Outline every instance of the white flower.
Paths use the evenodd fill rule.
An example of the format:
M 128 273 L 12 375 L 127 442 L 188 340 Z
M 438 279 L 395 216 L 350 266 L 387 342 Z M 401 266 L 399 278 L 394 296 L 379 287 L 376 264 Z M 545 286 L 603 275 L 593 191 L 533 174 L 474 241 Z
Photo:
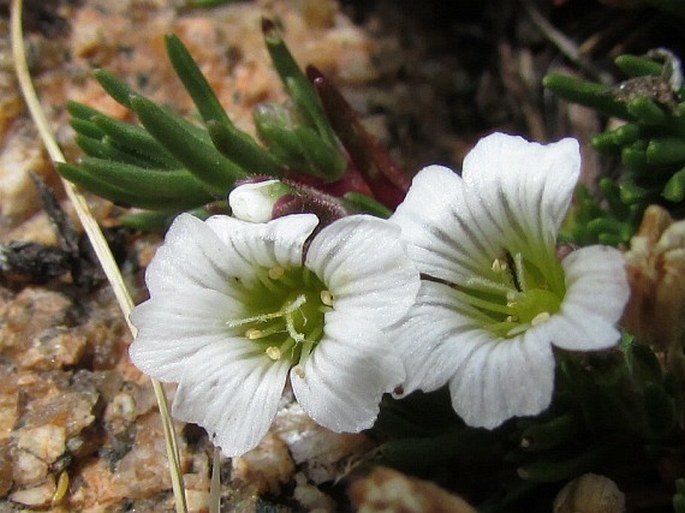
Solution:
M 184 213 L 176 219 L 146 272 L 146 281 L 152 298 L 135 308 L 130 318 L 139 331 L 129 351 L 135 364 L 144 372 L 159 379 L 179 383 L 172 410 L 175 417 L 204 426 L 227 456 L 240 455 L 257 445 L 269 428 L 288 376 L 297 399 L 314 421 L 334 431 L 356 432 L 371 426 L 377 415 L 381 396 L 401 383 L 405 375 L 401 360 L 383 330 L 406 314 L 420 286 L 418 274 L 399 241 L 399 229 L 389 222 L 365 216 L 350 216 L 321 229 L 305 252 L 305 243 L 319 222 L 313 214 L 285 216 L 265 224 L 249 223 L 225 216 L 215 216 L 204 222 Z
M 575 250 L 560 262 L 556 255 L 556 236 L 568 208 L 579 173 L 580 161 L 578 143 L 570 138 L 545 146 L 500 133 L 483 138 L 464 160 L 462 178 L 445 167 L 431 166 L 418 173 L 406 198 L 391 219 L 402 227 L 402 237 L 409 243 L 408 252 L 422 274 L 422 285 L 415 305 L 398 327 L 396 342 L 405 359 L 407 373 L 404 394 L 418 389 L 432 391 L 448 383 L 454 409 L 468 425 L 493 428 L 511 417 L 536 414 L 548 407 L 553 390 L 555 362 L 551 345 L 574 352 L 610 348 L 620 337 L 614 323 L 619 319 L 629 294 L 621 253 L 613 248 L 596 246 Z

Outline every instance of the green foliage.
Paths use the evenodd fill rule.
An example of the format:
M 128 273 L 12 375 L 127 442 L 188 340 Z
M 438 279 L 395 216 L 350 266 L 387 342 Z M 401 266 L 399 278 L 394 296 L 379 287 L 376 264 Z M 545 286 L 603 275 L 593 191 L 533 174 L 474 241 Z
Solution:
M 599 183 L 603 201 L 593 197 L 585 186 L 579 185 L 576 191 L 574 204 L 560 234 L 560 241 L 569 242 L 584 246 L 598 243 L 615 246 L 622 244 L 627 244 L 639 225 L 643 209 L 641 204 L 629 201 L 627 197 L 630 187 L 619 187 L 612 179 L 604 178 Z
M 348 164 L 339 149 L 337 139 L 323 109 L 321 102 L 310 82 L 295 61 L 285 44 L 275 24 L 270 20 L 264 19 L 262 24 L 266 45 L 276 70 L 292 100 L 294 108 L 280 108 L 264 109 L 255 111 L 255 121 L 258 133 L 266 145 L 279 155 L 282 160 L 290 166 L 328 181 L 332 181 L 341 178 Z
M 637 228 L 644 209 L 651 204 L 661 204 L 676 218 L 682 216 L 685 194 L 685 99 L 679 62 L 675 56 L 664 50 L 655 50 L 644 56 L 622 55 L 614 61 L 621 71 L 632 78 L 612 87 L 557 74 L 548 74 L 543 82 L 546 87 L 564 99 L 591 107 L 603 115 L 617 117 L 626 122 L 619 127 L 596 135 L 592 140 L 592 146 L 601 153 L 612 157 L 621 163 L 621 175 L 617 184 L 606 179 L 600 183 L 600 195 L 594 197 L 585 189 L 578 189 L 576 203 L 563 235 L 566 240 L 583 245 L 597 243 L 616 245 L 628 243 Z
M 58 169 L 66 179 L 120 205 L 159 211 L 125 216 L 122 221 L 132 226 L 152 229 L 165 225 L 179 211 L 191 209 L 206 213 L 204 205 L 223 199 L 236 182 L 253 174 L 283 176 L 286 171 L 309 174 L 326 182 L 338 179 L 346 169 L 347 163 L 314 89 L 296 63 L 273 24 L 267 20 L 264 24 L 265 40 L 274 65 L 292 99 L 292 108 L 262 104 L 255 112 L 258 132 L 266 148 L 234 125 L 184 44 L 174 34 L 166 37 L 166 47 L 170 61 L 195 105 L 203 125 L 194 124 L 136 92 L 106 71 L 97 70 L 94 76 L 111 97 L 135 114 L 140 124 L 119 121 L 83 104 L 70 102 L 68 107 L 78 146 L 87 154 L 78 164 L 59 164 Z M 263 112 L 277 112 L 277 116 L 264 116 Z

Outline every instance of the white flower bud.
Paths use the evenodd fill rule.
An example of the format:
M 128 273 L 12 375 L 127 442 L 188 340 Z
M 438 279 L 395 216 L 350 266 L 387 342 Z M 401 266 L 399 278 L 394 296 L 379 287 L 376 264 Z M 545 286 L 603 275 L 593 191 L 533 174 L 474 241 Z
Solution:
M 247 222 L 260 223 L 267 222 L 273 219 L 273 209 L 278 200 L 292 192 L 290 187 L 275 179 L 272 179 L 259 182 L 242 184 L 230 192 L 228 199 L 234 217 Z

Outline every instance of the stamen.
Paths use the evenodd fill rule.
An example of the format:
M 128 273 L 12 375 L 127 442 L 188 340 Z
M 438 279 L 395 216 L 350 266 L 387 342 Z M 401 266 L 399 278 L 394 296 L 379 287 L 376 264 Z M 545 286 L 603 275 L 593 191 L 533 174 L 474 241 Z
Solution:
M 247 339 L 252 340 L 256 340 L 264 337 L 265 336 L 262 330 L 260 330 L 255 328 L 251 328 L 247 330 L 246 331 L 244 335 Z
M 496 273 L 497 274 L 501 274 L 508 271 L 509 270 L 509 266 L 506 261 L 500 258 L 495 258 L 492 263 L 491 267 L 492 271 Z
M 267 273 L 270 279 L 274 280 L 278 280 L 283 277 L 285 273 L 285 269 L 283 267 L 279 266 L 275 266 L 275 267 L 270 268 Z
M 269 327 L 261 329 L 257 328 L 250 328 L 246 331 L 244 336 L 250 340 L 255 340 L 267 337 L 275 333 L 279 333 L 284 331 L 279 323 L 277 323 Z
M 523 292 L 526 292 L 527 286 L 525 276 L 525 269 L 521 252 L 514 254 L 513 258 L 515 267 L 515 277 L 518 289 Z
M 298 364 L 292 368 L 293 371 L 299 378 L 304 379 L 305 375 L 304 369 L 302 366 Z
M 507 294 L 512 292 L 512 288 L 502 283 L 497 282 L 489 279 L 478 276 L 474 276 L 467 279 L 465 283 L 468 288 L 479 289 L 488 292 L 503 293 Z
M 470 293 L 454 288 L 453 290 L 459 295 L 460 295 L 463 301 L 478 309 L 505 314 L 509 314 L 513 313 L 510 306 L 479 298 Z
M 549 312 L 539 312 L 531 321 L 531 326 L 536 326 L 542 324 L 547 321 L 551 318 L 551 316 Z
M 330 291 L 326 290 L 322 290 L 320 293 L 320 299 L 323 304 L 327 306 L 332 307 L 333 305 L 333 296 Z
M 268 269 L 266 275 L 262 272 L 258 272 L 257 275 L 259 281 L 265 288 L 271 292 L 278 293 L 280 289 L 278 284 L 274 283 L 274 281 L 271 277 L 271 272 L 273 268 Z
M 528 330 L 531 326 L 531 324 L 529 323 L 523 323 L 513 328 L 506 333 L 506 337 L 509 338 L 513 337 Z
M 275 346 L 270 346 L 266 348 L 265 352 L 268 357 L 272 360 L 276 361 L 280 359 L 281 357 L 281 352 L 279 348 Z
M 323 324 L 319 324 L 309 335 L 307 341 L 309 342 L 313 342 L 317 341 L 322 334 L 323 332 L 323 328 L 324 328 Z

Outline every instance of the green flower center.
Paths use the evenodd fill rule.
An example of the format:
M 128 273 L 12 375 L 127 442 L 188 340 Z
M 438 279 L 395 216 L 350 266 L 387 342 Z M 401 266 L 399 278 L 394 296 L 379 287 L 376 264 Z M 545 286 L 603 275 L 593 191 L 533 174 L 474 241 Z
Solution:
M 494 260 L 490 269 L 484 272 L 482 276 L 474 277 L 461 284 L 449 284 L 459 298 L 463 313 L 469 315 L 481 326 L 502 338 L 512 338 L 524 332 L 529 328 L 543 323 L 560 310 L 563 299 L 566 293 L 565 277 L 562 265 L 551 250 L 549 251 L 537 251 L 528 257 L 519 252 L 513 254 L 505 251 L 504 255 Z
M 333 309 L 333 297 L 318 277 L 306 268 L 285 269 L 281 267 L 272 267 L 259 274 L 259 282 L 245 291 L 246 317 L 226 321 L 227 327 L 235 331 L 235 335 L 241 335 L 257 344 L 264 353 L 274 361 L 286 357 L 292 362 L 303 362 L 323 336 L 325 313 Z

